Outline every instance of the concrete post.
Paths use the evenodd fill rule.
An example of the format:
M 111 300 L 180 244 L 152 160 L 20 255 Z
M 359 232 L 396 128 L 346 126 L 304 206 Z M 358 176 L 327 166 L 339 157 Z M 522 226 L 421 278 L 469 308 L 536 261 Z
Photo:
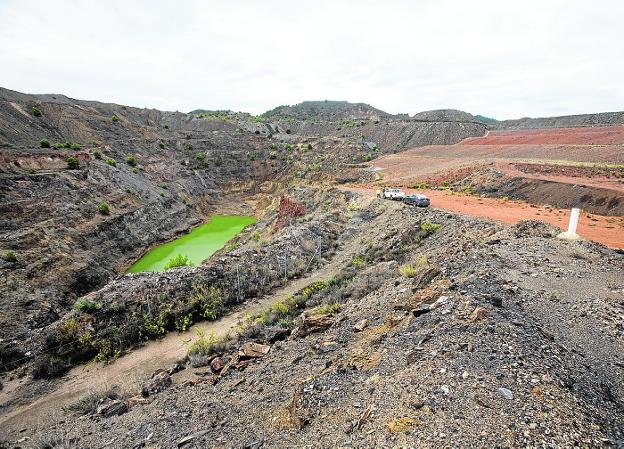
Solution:
M 580 208 L 572 208 L 571 210 L 570 219 L 567 231 L 559 234 L 557 237 L 561 239 L 572 240 L 578 240 L 582 238 L 576 233 L 576 231 L 580 215 Z

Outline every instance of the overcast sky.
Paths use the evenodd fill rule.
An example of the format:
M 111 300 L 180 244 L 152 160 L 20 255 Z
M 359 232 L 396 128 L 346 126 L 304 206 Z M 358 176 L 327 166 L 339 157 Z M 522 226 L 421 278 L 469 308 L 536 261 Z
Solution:
M 467 1 L 463 0 L 379 1 L 287 1 L 83 0 L 0 0 L 0 86 L 28 93 L 59 93 L 78 98 L 169 110 L 228 109 L 260 113 L 279 105 L 326 99 L 365 102 L 391 113 L 414 113 L 428 109 L 455 108 L 500 119 L 624 110 L 624 0 Z

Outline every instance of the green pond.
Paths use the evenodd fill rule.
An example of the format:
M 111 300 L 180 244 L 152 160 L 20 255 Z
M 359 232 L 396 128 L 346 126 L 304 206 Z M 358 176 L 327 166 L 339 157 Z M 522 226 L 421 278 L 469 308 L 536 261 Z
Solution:
M 163 271 L 166 264 L 171 258 L 179 254 L 186 255 L 195 265 L 199 264 L 225 245 L 225 243 L 237 235 L 247 226 L 255 222 L 255 218 L 249 216 L 217 215 L 211 217 L 210 221 L 193 229 L 188 233 L 174 240 L 158 246 L 148 252 L 130 267 L 128 272 L 133 273 L 147 271 Z

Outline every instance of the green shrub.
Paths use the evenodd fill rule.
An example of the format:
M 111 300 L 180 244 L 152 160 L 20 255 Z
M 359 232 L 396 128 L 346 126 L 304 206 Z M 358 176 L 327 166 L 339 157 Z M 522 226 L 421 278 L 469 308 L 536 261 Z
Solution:
M 364 268 L 362 267 L 366 266 L 366 261 L 364 256 L 361 255 L 356 257 L 351 261 L 351 265 L 356 268 Z
M 436 232 L 441 228 L 441 224 L 434 223 L 429 221 L 424 221 L 420 226 L 421 230 L 425 232 L 426 235 L 430 235 Z
M 45 139 L 41 139 L 39 142 L 41 148 L 50 148 L 50 144 L 49 140 L 44 138 Z
M 426 182 L 419 182 L 421 183 L 417 183 L 411 186 L 411 188 L 416 189 L 427 189 L 429 188 L 429 184 Z
M 137 163 L 135 157 L 132 155 L 128 155 L 126 159 L 126 162 L 129 166 L 134 167 L 138 164 Z
M 368 162 L 372 160 L 372 156 L 369 154 L 367 154 L 363 156 L 362 159 L 363 162 Z
M 172 268 L 184 266 L 194 266 L 194 264 L 188 257 L 188 256 L 182 254 L 178 254 L 169 260 L 166 264 L 164 268 L 166 270 L 168 270 Z
M 208 287 L 202 286 L 194 286 L 192 295 L 191 296 L 191 304 L 198 308 L 202 317 L 208 320 L 215 320 L 223 314 L 225 310 L 220 290 L 212 286 Z
M 287 151 L 291 151 L 293 150 L 293 146 L 290 144 L 286 144 L 285 143 L 284 148 Z
M 36 107 L 32 107 L 31 111 L 33 116 L 38 117 L 42 116 L 42 113 L 40 109 Z
M 406 265 L 402 265 L 399 269 L 400 274 L 404 276 L 409 278 L 414 277 L 417 271 L 416 267 L 412 264 L 404 264 Z
M 191 326 L 193 322 L 192 317 L 192 313 L 188 313 L 188 314 L 183 315 L 176 318 L 175 323 L 175 327 L 178 332 L 186 332 L 187 329 Z
M 199 161 L 201 161 L 200 162 L 205 160 L 206 156 L 207 155 L 203 152 L 198 152 L 197 154 L 196 152 L 195 159 Z
M 93 146 L 97 146 L 100 144 L 95 140 L 91 140 L 90 143 Z
M 159 146 L 162 150 L 163 149 L 165 148 L 165 144 L 163 142 L 159 142 Z
M 57 377 L 68 371 L 70 367 L 69 363 L 59 356 L 47 354 L 42 354 L 35 361 L 32 374 L 35 379 L 49 379 Z
M 3 255 L 3 259 L 7 262 L 13 263 L 17 262 L 17 257 L 13 251 L 8 251 Z
M 84 298 L 80 299 L 74 304 L 73 309 L 76 311 L 87 313 L 91 313 L 99 311 L 102 307 L 101 303 Z
M 322 305 L 313 310 L 312 314 L 316 315 L 335 314 L 336 314 L 340 312 L 342 308 L 341 304 L 337 303 L 332 303 L 334 304 L 330 304 Z
M 277 157 L 277 152 L 275 151 L 270 151 L 269 154 L 269 158 L 272 159 L 276 159 Z
M 103 203 L 98 207 L 98 211 L 103 215 L 109 215 L 110 213 L 110 208 L 108 204 L 107 203 Z
M 198 329 L 197 331 L 198 339 L 191 344 L 188 351 L 188 355 L 192 366 L 196 367 L 198 366 L 202 366 L 203 362 L 207 361 L 210 356 L 224 351 L 228 347 L 229 335 L 220 338 L 219 339 L 213 331 L 207 336 L 205 330 Z
M 69 148 L 76 151 L 81 149 L 81 145 L 76 143 L 70 143 Z
M 36 173 L 36 169 L 31 167 L 32 168 L 28 168 L 27 171 L 28 174 L 34 174 Z
M 111 118 L 112 121 L 114 122 L 118 122 L 120 120 L 118 116 L 115 114 L 113 114 Z
M 189 144 L 186 144 L 186 148 L 187 150 L 191 150 L 193 149 L 193 145 L 191 143 L 187 143 Z
M 98 160 L 101 160 L 102 159 L 102 155 L 99 151 L 95 151 L 93 154 L 94 158 Z
M 111 166 L 116 167 L 117 163 L 115 159 L 110 158 L 106 160 L 105 163 Z
M 441 188 L 446 189 L 450 188 L 450 182 L 447 180 L 445 180 L 441 182 L 440 185 Z
M 80 164 L 78 159 L 76 157 L 70 156 L 69 156 L 66 161 L 67 163 L 67 168 L 70 169 L 76 169 L 78 168 Z

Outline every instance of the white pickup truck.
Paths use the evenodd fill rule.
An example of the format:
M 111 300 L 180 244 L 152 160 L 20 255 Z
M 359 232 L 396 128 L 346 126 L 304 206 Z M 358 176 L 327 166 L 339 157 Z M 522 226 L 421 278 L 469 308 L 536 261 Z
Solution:
M 381 190 L 378 192 L 380 198 L 386 199 L 397 200 L 401 201 L 405 198 L 406 194 L 401 190 L 397 188 L 385 188 Z

